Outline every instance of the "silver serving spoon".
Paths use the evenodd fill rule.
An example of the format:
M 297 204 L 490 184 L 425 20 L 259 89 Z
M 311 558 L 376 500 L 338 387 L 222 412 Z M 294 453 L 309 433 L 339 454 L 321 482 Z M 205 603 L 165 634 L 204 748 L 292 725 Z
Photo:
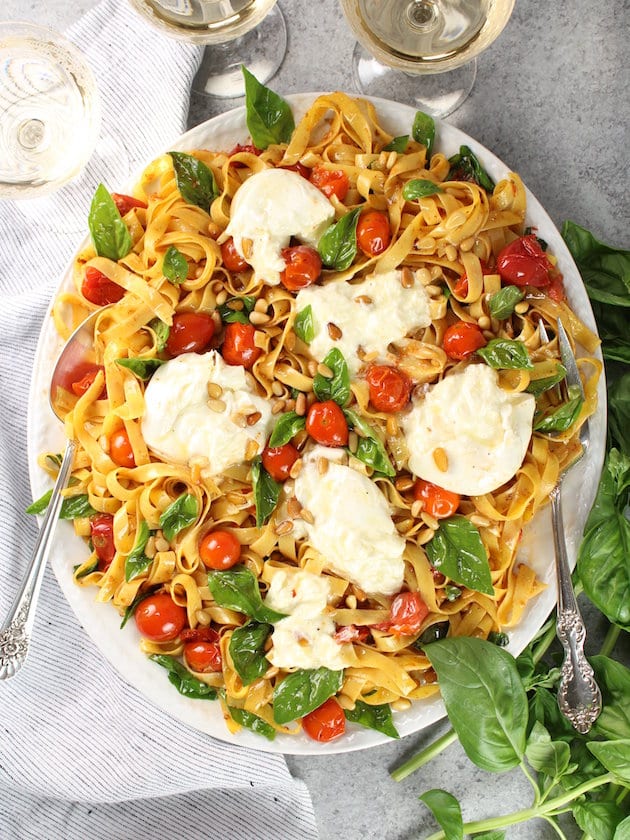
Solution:
M 49 504 L 22 584 L 7 618 L 0 631 L 0 680 L 13 677 L 23 665 L 27 655 L 39 592 L 62 502 L 62 491 L 66 488 L 71 472 L 76 446 L 76 440 L 68 440 Z M 60 406 L 60 390 L 82 363 L 88 362 L 92 351 L 95 322 L 103 311 L 102 307 L 90 315 L 69 338 L 58 359 L 53 372 L 49 396 L 50 405 L 56 416 L 63 421 L 67 406 L 63 412 Z

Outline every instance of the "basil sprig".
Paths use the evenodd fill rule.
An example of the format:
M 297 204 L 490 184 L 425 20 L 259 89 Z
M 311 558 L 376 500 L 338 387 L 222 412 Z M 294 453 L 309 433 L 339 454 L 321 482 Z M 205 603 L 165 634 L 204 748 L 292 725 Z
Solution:
M 493 369 L 503 369 L 532 370 L 534 366 L 530 358 L 526 347 L 523 342 L 516 340 L 504 338 L 491 339 L 484 347 L 477 350 L 477 354 Z
M 568 388 L 568 400 L 556 408 L 534 418 L 534 430 L 544 433 L 561 433 L 567 431 L 576 421 L 580 413 L 584 401 L 579 386 L 573 385 Z
M 564 380 L 566 376 L 566 370 L 562 364 L 558 363 L 556 365 L 556 371 L 554 375 L 531 381 L 525 390 L 536 397 L 550 389 Z
M 324 358 L 323 362 L 333 373 L 333 378 L 327 378 L 318 372 L 315 376 L 313 382 L 313 390 L 318 400 L 323 401 L 332 400 L 338 403 L 342 408 L 349 402 L 351 394 L 349 371 L 344 356 L 338 348 L 333 347 Z
M 462 145 L 460 148 L 459 153 L 449 158 L 450 168 L 446 180 L 469 181 L 477 184 L 490 193 L 494 192 L 495 185 L 493 181 L 480 163 L 476 156 L 468 146 Z
M 522 289 L 514 285 L 507 285 L 502 288 L 491 296 L 488 302 L 488 306 L 491 316 L 497 319 L 503 320 L 507 318 L 512 314 L 517 303 L 523 300 L 525 293 Z
M 271 665 L 265 656 L 265 645 L 269 636 L 273 629 L 272 625 L 268 623 L 259 623 L 255 621 L 250 621 L 241 627 L 237 627 L 233 632 L 229 644 L 229 653 L 236 671 L 244 685 L 249 685 L 264 674 Z
M 88 217 L 88 224 L 93 244 L 97 254 L 113 261 L 118 261 L 127 255 L 132 247 L 131 237 L 111 195 L 102 182 L 95 191 L 91 204 Z
M 156 317 L 147 324 L 147 327 L 155 333 L 156 341 L 156 348 L 159 353 L 164 349 L 170 333 L 170 328 L 168 324 Z
M 337 271 L 342 271 L 348 268 L 353 262 L 357 254 L 356 230 L 361 208 L 357 207 L 344 215 L 324 232 L 318 243 L 318 251 L 324 265 Z
M 311 305 L 309 303 L 306 307 L 298 312 L 295 318 L 294 325 L 294 330 L 298 338 L 306 343 L 310 343 L 315 338 L 315 327 Z
M 121 358 L 116 360 L 117 364 L 128 369 L 142 381 L 148 381 L 156 370 L 161 366 L 166 363 L 166 360 L 155 358 Z
M 409 135 L 401 135 L 395 137 L 387 144 L 383 147 L 383 151 L 394 151 L 401 154 L 405 152 L 409 141 Z
M 245 96 L 246 122 L 253 144 L 259 149 L 265 150 L 271 144 L 289 143 L 295 127 L 293 115 L 289 104 L 276 93 L 258 81 L 254 75 L 243 66 L 242 70 L 245 84 Z
M 186 258 L 175 246 L 171 245 L 167 250 L 164 256 L 162 264 L 162 273 L 172 284 L 177 285 L 181 284 L 186 280 L 189 266 Z
M 314 710 L 340 690 L 343 683 L 344 672 L 331 670 L 324 667 L 319 668 L 299 670 L 289 674 L 275 687 L 273 701 L 274 719 L 277 723 L 283 725 L 302 717 Z
M 142 520 L 139 524 L 135 542 L 132 550 L 125 560 L 125 580 L 128 582 L 143 574 L 151 564 L 152 560 L 146 556 L 145 551 L 146 546 L 151 533 L 146 521 Z
M 186 697 L 193 699 L 215 700 L 217 697 L 216 689 L 208 685 L 192 675 L 175 657 L 163 654 L 152 654 L 149 658 L 164 668 L 168 671 L 168 679 L 175 687 L 179 693 Z
M 425 547 L 428 558 L 433 567 L 456 583 L 490 596 L 494 595 L 487 553 L 476 526 L 463 516 L 456 515 L 442 521 L 432 539 Z
M 281 484 L 275 481 L 262 465 L 260 455 L 252 461 L 251 466 L 252 483 L 254 499 L 256 511 L 256 525 L 259 529 L 269 518 L 275 509 L 282 488 Z
M 59 518 L 65 520 L 90 517 L 98 512 L 90 505 L 88 494 L 80 494 L 75 496 L 67 497 L 63 499 L 60 511 Z M 25 512 L 28 514 L 38 515 L 44 512 L 48 507 L 53 491 L 50 489 L 44 493 L 41 497 L 26 508 Z
M 251 296 L 244 296 L 240 297 L 233 297 L 229 298 L 222 304 L 218 308 L 219 314 L 224 324 L 239 322 L 240 323 L 249 324 L 249 314 L 253 311 L 256 302 L 256 298 Z M 232 309 L 229 304 L 235 301 L 240 301 L 242 304 L 242 309 Z
M 244 727 L 249 729 L 257 734 L 261 735 L 269 740 L 274 740 L 276 734 L 276 730 L 262 718 L 244 709 L 228 706 L 229 713 L 235 722 Z
M 183 199 L 188 203 L 199 207 L 209 213 L 212 202 L 219 194 L 213 172 L 205 163 L 192 155 L 186 153 L 172 151 L 168 153 L 172 159 L 178 188 Z
M 414 179 L 409 181 L 403 186 L 402 193 L 403 198 L 408 201 L 412 201 L 424 197 L 426 197 L 443 192 L 442 188 L 433 181 L 426 179 Z
M 199 510 L 197 499 L 191 494 L 187 493 L 183 493 L 167 507 L 161 515 L 159 522 L 165 538 L 170 542 L 180 531 L 189 526 L 196 520 Z
M 281 415 L 274 428 L 270 437 L 269 442 L 269 447 L 278 447 L 283 446 L 289 442 L 299 431 L 305 428 L 306 422 L 305 416 L 300 416 L 294 410 Z
M 353 454 L 356 458 L 372 468 L 377 472 L 390 477 L 394 476 L 396 472 L 387 453 L 384 445 L 372 427 L 358 413 L 350 409 L 344 409 L 344 414 L 349 425 L 356 429 L 360 432 L 357 449 Z
M 354 709 L 345 709 L 344 714 L 347 720 L 380 732 L 392 738 L 398 739 L 400 736 L 393 723 L 392 714 L 389 704 L 375 705 L 370 705 L 360 700 L 357 700 Z
M 272 623 L 286 616 L 265 606 L 262 600 L 257 580 L 253 573 L 243 565 L 238 565 L 224 571 L 211 570 L 208 574 L 208 586 L 216 603 L 220 606 L 240 612 L 261 623 Z
M 412 136 L 415 141 L 424 145 L 427 151 L 427 160 L 430 160 L 432 153 L 435 140 L 436 129 L 434 119 L 424 112 L 418 111 L 415 116 L 412 128 Z

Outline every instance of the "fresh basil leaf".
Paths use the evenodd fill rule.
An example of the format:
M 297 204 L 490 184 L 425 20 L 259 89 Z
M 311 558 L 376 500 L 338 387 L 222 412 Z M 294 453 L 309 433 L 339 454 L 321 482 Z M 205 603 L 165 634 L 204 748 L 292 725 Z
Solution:
M 127 255 L 133 247 L 131 237 L 111 195 L 102 183 L 96 189 L 91 204 L 88 219 L 88 224 L 93 244 L 97 254 L 113 261 L 118 261 Z
M 155 358 L 121 358 L 116 360 L 117 364 L 128 369 L 142 381 L 148 381 L 156 370 L 167 361 Z
M 219 193 L 212 171 L 205 163 L 192 155 L 186 153 L 173 151 L 168 153 L 172 159 L 178 189 L 185 202 L 199 207 L 209 213 L 212 203 Z
M 609 383 L 608 390 L 608 431 L 610 443 L 616 446 L 626 455 L 630 455 L 630 371 Z
M 442 188 L 433 181 L 425 179 L 414 179 L 409 181 L 403 186 L 402 193 L 403 198 L 407 201 L 413 201 L 421 198 L 426 197 L 443 192 Z
M 475 840 L 505 840 L 506 835 L 504 831 L 496 829 L 498 830 L 492 830 L 487 832 L 477 833 L 474 836 Z
M 553 741 L 547 729 L 540 722 L 535 722 L 528 739 L 525 753 L 529 764 L 538 772 L 542 772 L 554 780 L 559 779 L 568 769 L 571 757 L 569 745 L 563 740 Z
M 420 636 L 410 645 L 415 649 L 423 652 L 426 646 L 447 637 L 450 627 L 450 622 L 448 620 L 435 623 L 426 628 Z
M 244 626 L 235 628 L 232 634 L 229 644 L 229 653 L 235 669 L 244 685 L 249 685 L 257 679 L 265 674 L 271 665 L 265 656 L 265 645 L 269 636 L 273 629 L 272 624 L 249 621 Z
M 522 289 L 514 285 L 507 285 L 502 288 L 491 296 L 488 302 L 488 306 L 491 316 L 502 321 L 512 314 L 517 303 L 523 300 L 525 293 Z
M 557 699 L 557 690 L 551 691 L 541 686 L 536 687 L 528 702 L 530 724 L 537 720 L 556 735 L 556 739 L 571 740 L 575 733 L 571 725 L 559 710 Z M 531 678 L 526 684 L 531 684 Z
M 316 669 L 299 670 L 289 674 L 275 687 L 273 700 L 274 710 L 274 719 L 277 723 L 282 725 L 302 717 L 314 710 L 339 691 L 343 683 L 344 671 L 335 671 L 321 667 Z
M 396 472 L 387 453 L 384 445 L 373 428 L 359 415 L 354 410 L 344 409 L 344 414 L 349 425 L 360 431 L 357 448 L 353 454 L 356 458 L 380 473 L 387 476 L 394 476 Z
M 526 391 L 536 397 L 540 396 L 541 394 L 550 389 L 564 380 L 566 376 L 566 370 L 563 365 L 557 362 L 555 375 L 531 381 L 527 387 Z
M 476 351 L 491 368 L 496 369 L 532 370 L 534 366 L 529 357 L 529 354 L 523 342 L 516 340 L 503 338 L 491 339 L 484 347 Z
M 616 827 L 615 833 L 613 839 L 614 840 L 629 840 L 630 836 L 630 816 L 628 816 L 620 822 Z
M 225 303 L 220 305 L 218 309 L 222 321 L 227 324 L 236 322 L 249 324 L 249 315 L 254 308 L 256 302 L 256 298 L 251 296 L 244 296 L 242 297 L 232 297 L 226 300 Z M 238 309 L 234 309 L 229 305 L 234 303 L 236 300 L 242 304 L 242 308 Z
M 275 509 L 282 487 L 280 483 L 276 482 L 264 468 L 259 456 L 251 462 L 252 485 L 256 510 L 256 525 L 259 529 L 267 521 Z
M 183 493 L 161 514 L 159 522 L 165 538 L 170 542 L 180 531 L 189 526 L 196 520 L 199 512 L 199 508 L 197 500 L 192 494 L 187 493 Z
M 148 658 L 160 665 L 168 671 L 168 679 L 183 696 L 193 699 L 215 700 L 217 697 L 216 689 L 208 685 L 192 675 L 175 657 L 163 654 L 153 654 Z
M 59 515 L 60 519 L 66 520 L 70 520 L 90 517 L 98 512 L 93 508 L 89 502 L 89 498 L 87 494 L 78 495 L 64 498 Z
M 156 350 L 159 352 L 163 351 L 165 347 L 170 333 L 170 326 L 157 317 L 150 321 L 146 326 L 155 332 L 156 342 Z
M 604 767 L 624 783 L 630 783 L 630 762 L 627 757 L 630 756 L 630 739 L 622 739 L 606 741 L 588 742 L 587 747 Z
M 409 141 L 409 135 L 402 135 L 393 138 L 390 142 L 383 147 L 383 151 L 394 151 L 401 154 L 405 152 Z
M 601 840 L 613 840 L 616 836 L 615 831 L 624 818 L 624 812 L 614 801 L 596 801 L 585 799 L 572 804 L 572 814 L 579 827 L 584 831 L 586 836 Z M 630 821 L 626 838 L 630 837 Z
M 150 531 L 147 522 L 143 520 L 139 523 L 135 542 L 132 550 L 125 560 L 125 580 L 128 582 L 143 574 L 151 564 L 151 559 L 146 556 L 144 552 L 150 535 Z
M 461 597 L 462 591 L 461 589 L 457 587 L 450 584 L 446 584 L 444 588 L 445 596 L 446 594 L 447 601 L 452 602 L 456 600 Z
M 563 432 L 568 430 L 576 421 L 580 413 L 584 401 L 581 394 L 579 387 L 574 385 L 568 387 L 568 400 L 549 412 L 535 418 L 533 427 L 535 431 L 543 433 Z
M 571 221 L 566 221 L 562 228 L 562 235 L 577 265 L 586 286 L 590 298 L 601 303 L 621 307 L 630 307 L 630 251 L 615 248 L 598 241 L 590 232 Z
M 601 689 L 603 702 L 603 708 L 593 727 L 592 734 L 600 738 L 612 740 L 630 738 L 630 704 L 627 700 L 630 696 L 630 669 L 619 662 L 606 656 L 597 655 L 589 659 L 595 673 L 597 683 Z
M 318 400 L 323 401 L 332 400 L 336 402 L 343 408 L 349 401 L 351 396 L 350 379 L 347 364 L 343 355 L 338 348 L 333 347 L 324 358 L 323 362 L 333 373 L 333 378 L 327 378 L 318 373 L 314 376 L 313 385 L 313 390 Z
M 353 710 L 345 709 L 344 713 L 347 720 L 368 728 L 378 731 L 392 738 L 398 739 L 400 736 L 394 725 L 391 710 L 389 704 L 375 705 L 370 705 L 358 699 Z
M 305 416 L 300 416 L 294 411 L 283 413 L 276 423 L 269 440 L 269 447 L 280 447 L 286 444 L 301 430 L 305 428 L 306 422 Z
M 25 509 L 25 513 L 35 515 L 42 514 L 48 507 L 53 492 L 52 488 L 47 491 L 38 499 L 34 501 Z
M 427 646 L 425 652 L 437 674 L 441 693 L 452 726 L 469 758 L 478 766 L 491 772 L 501 772 L 516 766 L 520 763 L 525 752 L 528 712 L 527 699 L 514 658 L 505 650 L 478 638 L 454 636 Z
M 289 104 L 277 94 L 257 80 L 254 75 L 242 66 L 245 85 L 246 122 L 254 145 L 258 148 L 263 150 L 272 144 L 289 143 L 295 127 L 293 115 Z
M 414 141 L 423 144 L 426 148 L 426 152 L 427 162 L 431 157 L 435 140 L 436 129 L 434 119 L 424 112 L 418 111 L 415 116 L 412 128 L 412 134 Z
M 170 245 L 163 258 L 162 269 L 162 273 L 172 284 L 177 285 L 181 284 L 187 279 L 188 269 L 188 263 L 185 256 L 174 246 Z
M 125 610 L 120 626 L 120 629 L 122 629 L 135 612 L 139 604 L 155 592 L 156 586 L 144 591 L 139 591 L 129 605 Z
M 310 343 L 315 338 L 315 328 L 311 305 L 309 304 L 297 314 L 294 323 L 294 330 L 298 338 L 299 338 L 306 343 Z
M 91 561 L 79 565 L 75 567 L 73 572 L 74 578 L 78 580 L 83 578 L 90 574 L 98 569 L 99 560 L 95 556 Z
M 475 155 L 467 145 L 461 145 L 459 153 L 448 159 L 451 166 L 446 179 L 450 181 L 469 181 L 477 184 L 488 192 L 492 193 L 494 189 L 495 185 L 493 181 L 484 169 Z
M 478 530 L 465 516 L 456 515 L 440 522 L 432 540 L 424 546 L 431 565 L 456 583 L 485 594 L 494 595 L 487 553 Z
M 487 640 L 492 643 L 500 647 L 508 647 L 510 640 L 508 634 L 503 632 L 491 631 L 488 635 Z
M 324 265 L 337 271 L 342 271 L 348 268 L 353 262 L 357 254 L 356 230 L 361 208 L 359 207 L 347 213 L 325 231 L 318 243 L 318 251 Z
M 608 619 L 626 630 L 630 630 L 630 523 L 626 513 L 630 499 L 630 457 L 613 448 L 607 455 L 595 500 L 584 529 L 584 537 L 578 552 L 577 570 L 587 596 Z
M 268 723 L 260 717 L 244 709 L 228 706 L 229 712 L 234 721 L 240 725 L 249 729 L 257 734 L 261 735 L 269 740 L 274 740 L 277 731 Z
M 261 623 L 272 623 L 286 616 L 265 606 L 262 600 L 257 580 L 253 573 L 243 565 L 238 565 L 227 570 L 221 571 L 211 570 L 208 574 L 208 585 L 215 601 L 220 606 L 240 612 Z
M 446 840 L 463 840 L 464 836 L 462 814 L 460 805 L 458 801 L 453 795 L 442 789 L 434 789 L 425 792 L 419 797 L 430 809 L 444 832 Z

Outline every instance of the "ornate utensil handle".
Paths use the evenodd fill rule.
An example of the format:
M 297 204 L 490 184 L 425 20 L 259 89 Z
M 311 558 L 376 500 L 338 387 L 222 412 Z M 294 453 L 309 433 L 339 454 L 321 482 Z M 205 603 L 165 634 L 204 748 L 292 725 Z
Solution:
M 577 603 L 572 584 L 565 539 L 560 490 L 561 483 L 551 492 L 551 499 L 558 588 L 557 635 L 566 654 L 561 668 L 561 676 L 558 695 L 558 704 L 562 713 L 577 731 L 583 734 L 587 733 L 601 712 L 602 700 L 599 688 L 595 680 L 594 673 L 584 654 L 584 645 L 586 630 Z
M 5 623 L 0 630 L 0 679 L 8 679 L 15 675 L 23 665 L 27 655 L 37 600 L 46 563 L 49 553 L 62 502 L 61 492 L 67 485 L 72 465 L 76 445 L 74 441 L 68 441 L 48 507 L 24 580 Z

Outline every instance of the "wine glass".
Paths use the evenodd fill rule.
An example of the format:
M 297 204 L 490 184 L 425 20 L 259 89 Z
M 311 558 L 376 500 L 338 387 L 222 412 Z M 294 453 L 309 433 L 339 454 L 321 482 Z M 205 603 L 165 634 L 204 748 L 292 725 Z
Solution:
M 363 93 L 406 102 L 433 116 L 444 117 L 458 108 L 470 93 L 476 76 L 476 57 L 500 35 L 509 19 L 515 0 L 341 0 L 344 13 L 358 42 L 353 53 L 353 70 L 356 84 Z
M 78 176 L 89 159 L 97 143 L 100 125 L 100 108 L 98 92 L 92 72 L 78 49 L 69 41 L 52 30 L 25 22 L 0 22 L 0 199 L 32 198 L 50 193 Z
M 195 91 L 223 99 L 244 96 L 244 83 L 240 65 L 245 64 L 261 83 L 268 81 L 280 67 L 286 51 L 287 35 L 284 18 L 275 0 L 130 0 L 133 8 L 166 35 L 194 43 L 207 45 L 199 71 L 193 85 Z

